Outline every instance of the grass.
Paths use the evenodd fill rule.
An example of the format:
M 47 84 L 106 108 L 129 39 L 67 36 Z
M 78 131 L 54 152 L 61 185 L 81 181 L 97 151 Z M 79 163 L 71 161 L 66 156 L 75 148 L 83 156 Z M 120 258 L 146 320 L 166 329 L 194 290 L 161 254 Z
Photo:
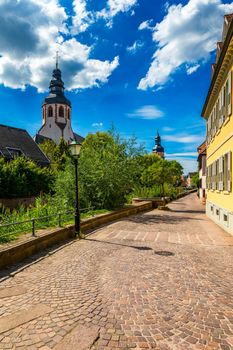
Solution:
M 20 236 L 25 234 L 32 233 L 32 219 L 35 218 L 35 231 L 46 229 L 51 229 L 59 226 L 59 217 L 58 213 L 61 213 L 61 226 L 64 227 L 70 224 L 74 224 L 74 213 L 64 213 L 72 209 L 65 206 L 61 207 L 61 206 L 58 207 L 51 197 L 46 199 L 39 197 L 36 202 L 35 206 L 27 208 L 21 207 L 17 210 L 11 212 L 7 209 L 1 207 L 0 222 L 0 244 L 8 243 L 9 242 L 15 240 Z M 81 214 L 81 219 L 86 219 L 98 215 L 103 214 L 109 212 L 103 208 L 98 210 L 88 210 L 82 213 Z M 10 225 L 8 226 L 1 227 L 1 225 Z M 46 216 L 51 216 L 47 219 Z

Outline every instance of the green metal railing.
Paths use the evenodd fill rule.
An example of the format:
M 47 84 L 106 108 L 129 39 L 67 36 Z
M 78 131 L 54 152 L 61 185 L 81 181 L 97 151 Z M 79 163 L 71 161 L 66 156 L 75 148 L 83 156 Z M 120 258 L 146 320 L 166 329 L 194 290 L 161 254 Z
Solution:
M 51 227 L 62 227 L 62 225 L 74 222 L 74 211 L 67 211 L 63 212 L 59 212 L 59 213 L 41 217 L 34 218 L 26 220 L 4 224 L 0 224 L 0 242 L 8 241 L 9 236 L 17 236 L 23 233 L 31 233 L 33 237 L 36 237 L 36 231 L 40 229 L 45 229 Z M 88 208 L 79 209 L 81 213 L 90 212 L 93 210 L 93 206 Z M 94 214 L 91 215 L 94 216 Z

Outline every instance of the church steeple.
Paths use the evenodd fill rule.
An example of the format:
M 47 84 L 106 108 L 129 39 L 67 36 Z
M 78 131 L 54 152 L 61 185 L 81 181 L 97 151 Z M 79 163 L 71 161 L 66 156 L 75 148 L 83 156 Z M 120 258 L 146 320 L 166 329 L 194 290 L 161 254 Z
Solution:
M 64 93 L 65 88 L 64 83 L 62 79 L 62 74 L 58 64 L 59 55 L 57 51 L 56 56 L 56 61 L 55 68 L 52 74 L 52 78 L 49 85 L 49 94 L 44 100 L 42 107 L 42 127 L 39 132 L 39 134 L 45 137 L 49 138 L 53 140 L 58 144 L 62 136 L 68 143 L 74 139 L 74 134 L 72 130 L 71 123 L 71 103 L 66 97 Z
M 157 154 L 158 155 L 162 158 L 164 158 L 164 149 L 161 144 L 161 138 L 158 131 L 157 132 L 157 136 L 155 138 L 155 145 L 152 151 L 153 154 Z
M 69 102 L 70 105 L 70 102 L 65 98 L 64 94 L 65 86 L 64 88 L 64 83 L 62 80 L 61 75 L 61 71 L 58 67 L 58 63 L 59 57 L 58 52 L 56 52 L 56 66 L 54 70 L 53 69 L 52 79 L 51 79 L 49 87 L 50 91 L 50 95 L 53 94 L 57 96 L 64 97 L 65 99 L 64 103 L 65 102 Z

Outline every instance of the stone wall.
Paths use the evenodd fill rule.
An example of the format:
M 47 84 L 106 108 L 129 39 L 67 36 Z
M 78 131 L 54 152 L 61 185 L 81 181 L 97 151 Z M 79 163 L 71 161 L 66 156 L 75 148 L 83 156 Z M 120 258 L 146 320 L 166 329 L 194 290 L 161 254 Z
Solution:
M 10 209 L 11 210 L 15 209 L 21 205 L 22 205 L 26 207 L 30 206 L 35 204 L 35 197 L 26 197 L 24 198 L 15 198 L 11 199 L 5 198 L 0 198 L 0 204 L 1 204 L 5 207 Z
M 31 237 L 26 240 L 22 242 L 17 243 L 0 250 L 0 269 L 2 269 L 9 265 L 11 265 L 21 261 L 31 256 L 36 253 L 41 252 L 45 249 L 55 244 L 74 238 L 74 225 L 69 226 L 64 228 L 58 228 L 48 232 L 45 231 L 37 237 Z M 140 212 L 147 211 L 152 209 L 152 202 L 144 202 L 135 205 L 129 206 L 120 210 L 105 214 L 92 218 L 82 221 L 81 225 L 81 229 L 83 233 L 89 232 L 91 230 L 107 223 L 132 215 L 136 214 Z

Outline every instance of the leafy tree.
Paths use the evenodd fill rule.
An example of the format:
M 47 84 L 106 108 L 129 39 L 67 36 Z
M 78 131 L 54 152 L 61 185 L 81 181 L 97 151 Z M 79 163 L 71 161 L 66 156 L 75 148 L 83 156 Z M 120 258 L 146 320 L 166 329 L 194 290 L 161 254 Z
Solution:
M 28 160 L 24 157 L 19 157 L 9 162 L 5 162 L 3 158 L 0 158 L 0 194 L 1 198 L 12 198 L 28 196 L 34 196 L 38 195 L 42 192 L 47 193 L 51 191 L 54 178 L 53 174 L 50 169 L 38 167 L 32 160 Z
M 51 168 L 56 171 L 64 170 L 67 158 L 71 157 L 70 156 L 70 153 L 69 146 L 66 141 L 62 138 L 61 138 L 59 143 L 57 146 L 55 142 L 51 140 L 47 140 L 43 142 L 43 143 L 39 145 L 41 149 L 51 161 Z
M 139 169 L 137 159 L 141 151 L 137 146 L 134 138 L 128 141 L 122 141 L 118 135 L 108 132 L 98 132 L 95 134 L 89 134 L 83 143 L 79 163 L 79 175 L 80 179 L 79 183 L 80 193 L 80 206 L 85 207 L 92 206 L 96 208 L 103 208 L 107 209 L 116 207 L 124 203 L 126 195 L 132 190 L 136 179 L 139 177 Z M 64 174 L 59 174 L 56 183 L 56 192 L 59 197 L 64 198 L 74 203 L 74 170 L 68 161 Z
M 196 174 L 192 176 L 191 181 L 191 186 L 197 188 L 199 187 L 199 176 L 197 172 Z
M 141 177 L 142 184 L 147 187 L 152 187 L 155 185 L 159 185 L 160 189 L 160 194 L 165 195 L 164 188 L 165 183 L 173 186 L 177 186 L 180 184 L 182 172 L 182 166 L 178 162 L 165 160 L 157 156 L 152 155 L 149 157 L 145 155 L 144 164 L 148 166 L 143 170 Z

